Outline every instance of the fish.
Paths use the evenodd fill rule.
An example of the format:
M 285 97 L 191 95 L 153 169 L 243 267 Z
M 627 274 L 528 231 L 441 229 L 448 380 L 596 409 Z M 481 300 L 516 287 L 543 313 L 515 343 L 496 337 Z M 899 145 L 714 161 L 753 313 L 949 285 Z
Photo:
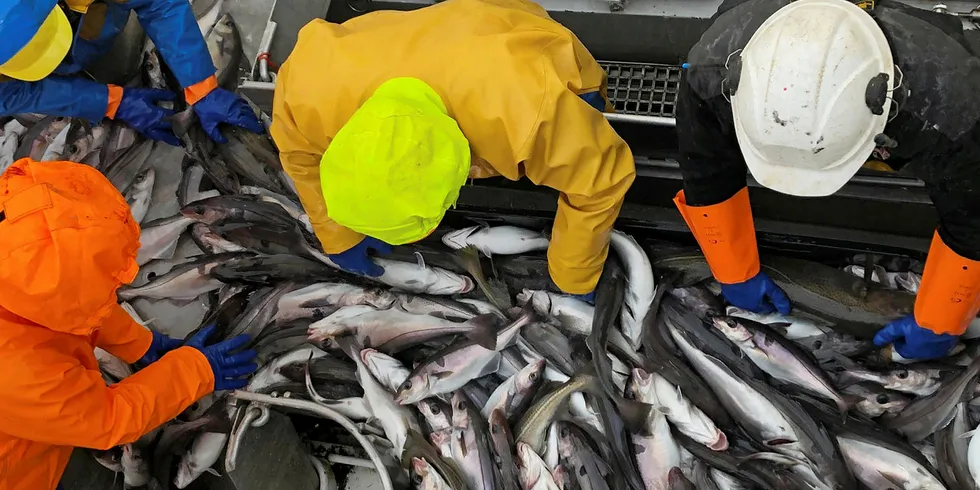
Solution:
M 281 373 L 283 367 L 297 362 L 312 363 L 317 359 L 326 356 L 327 353 L 315 346 L 310 345 L 306 345 L 299 348 L 294 349 L 265 363 L 250 379 L 247 389 L 249 391 L 257 391 L 265 387 L 278 383 L 284 382 L 289 380 Z M 304 382 L 306 378 L 304 371 Z
M 77 123 L 73 120 L 52 138 L 44 149 L 43 154 L 36 161 L 59 161 L 63 160 L 63 156 L 66 151 L 66 145 L 71 128 Z
M 574 393 L 584 391 L 594 391 L 598 389 L 598 381 L 594 375 L 579 373 L 560 386 L 548 391 L 539 397 L 523 415 L 515 427 L 514 434 L 515 441 L 528 445 L 534 453 L 539 454 L 544 452 L 547 433 L 551 424 L 567 405 L 570 396 Z
M 706 319 L 721 315 L 724 310 L 720 300 L 710 291 L 702 285 L 694 285 L 689 287 L 671 288 L 667 293 L 676 298 L 687 308 L 691 309 L 699 318 Z
M 871 381 L 888 389 L 923 397 L 932 395 L 943 386 L 945 378 L 954 371 L 958 372 L 960 368 L 953 367 L 913 366 L 906 366 L 878 371 L 865 368 L 842 356 L 835 356 L 831 361 L 832 365 L 822 364 L 832 374 L 836 374 L 838 385 L 845 386 L 863 381 Z
M 150 461 L 143 457 L 143 451 L 131 443 L 122 445 L 122 455 L 120 462 L 124 479 L 124 489 L 140 487 L 148 484 L 151 478 L 150 465 Z
M 653 405 L 656 409 L 649 418 L 643 431 L 632 435 L 637 464 L 646 489 L 667 489 L 668 479 L 670 469 L 681 464 L 680 448 L 673 439 L 667 416 L 670 410 L 661 405 L 653 376 L 639 369 L 634 369 L 631 390 L 637 400 Z M 723 445 L 727 450 L 727 439 L 724 439 Z M 716 445 L 720 444 L 721 439 L 717 439 Z
M 620 325 L 627 340 L 634 351 L 639 349 L 641 344 L 642 322 L 650 311 L 655 295 L 655 283 L 651 263 L 649 258 L 633 237 L 621 232 L 614 230 L 610 236 L 610 245 L 620 258 L 624 265 L 627 273 L 627 287 L 625 299 L 620 317 Z
M 517 301 L 519 305 L 531 304 L 536 313 L 544 317 L 552 317 L 557 319 L 563 329 L 567 332 L 585 336 L 591 333 L 595 308 L 586 302 L 567 295 L 540 290 L 530 290 L 526 289 L 517 295 Z
M 902 411 L 911 401 L 910 397 L 900 392 L 886 389 L 872 382 L 863 382 L 850 385 L 840 391 L 852 409 L 870 418 L 875 418 L 887 413 L 896 414 Z
M 980 373 L 980 356 L 973 361 L 969 367 L 947 383 L 943 384 L 936 392 L 928 396 L 918 398 L 908 405 L 898 414 L 884 419 L 885 426 L 904 435 L 911 441 L 918 441 L 923 439 L 946 426 L 954 416 L 957 404 L 962 400 L 967 389 L 972 387 L 976 378 Z M 972 391 L 968 394 L 972 397 Z
M 236 23 L 230 14 L 224 13 L 205 36 L 205 43 L 212 60 L 216 68 L 216 77 L 219 86 L 229 90 L 235 90 L 237 84 L 239 67 L 243 56 L 241 36 Z
M 496 465 L 500 475 L 500 482 L 504 490 L 519 490 L 519 480 L 513 452 L 513 438 L 507 421 L 507 417 L 503 410 L 498 408 L 493 410 L 488 418 L 490 435 Z
M 450 444 L 452 458 L 460 469 L 469 489 L 474 490 L 495 490 L 495 468 L 487 424 L 466 396 L 459 391 L 455 391 L 451 397 L 453 429 Z
M 239 252 L 245 252 L 249 250 L 246 248 L 223 238 L 206 224 L 202 223 L 194 223 L 190 228 L 190 234 L 196 245 L 204 252 L 211 255 L 220 253 Z
M 380 421 L 386 436 L 393 443 L 395 456 L 400 458 L 404 450 L 409 431 L 421 432 L 420 428 L 413 412 L 398 402 L 387 389 L 371 375 L 364 358 L 365 350 L 359 350 L 356 343 L 349 339 L 340 339 L 340 347 L 357 363 L 357 373 L 358 379 L 365 391 L 365 399 L 374 417 Z M 370 354 L 370 349 L 366 352 Z
M 97 347 L 94 350 L 94 354 L 99 366 L 100 371 L 102 371 L 104 376 L 107 375 L 113 379 L 113 382 L 118 382 L 128 377 L 134 373 L 132 367 L 120 359 L 101 348 Z
M 474 226 L 448 232 L 442 236 L 441 240 L 448 247 L 454 250 L 459 250 L 471 245 L 488 257 L 495 255 L 513 255 L 542 250 L 546 250 L 549 245 L 549 240 L 544 234 L 513 226 Z
M 21 139 L 21 143 L 14 155 L 14 161 L 29 157 L 33 160 L 37 161 L 42 158 L 46 149 L 57 136 L 70 124 L 71 118 L 61 117 L 49 116 L 40 120 L 25 133 Z
M 144 170 L 149 163 L 149 158 L 156 144 L 154 140 L 144 140 L 133 145 L 117 154 L 113 160 L 106 161 L 101 171 L 120 192 L 124 192 L 133 182 L 138 174 Z
M 970 433 L 963 435 L 970 438 L 967 455 L 969 471 L 973 478 L 974 482 L 980 481 L 980 438 L 976 437 L 976 429 Z
M 454 342 L 445 348 L 434 354 L 414 369 L 409 378 L 399 389 L 395 399 L 402 405 L 415 403 L 421 399 L 458 390 L 471 380 L 496 372 L 499 365 L 500 351 L 509 346 L 514 340 L 522 328 L 534 320 L 534 315 L 529 309 L 525 309 L 518 318 L 498 331 L 494 347 L 490 348 L 474 339 L 464 339 Z
M 640 368 L 634 368 L 627 389 L 628 398 L 635 399 L 653 405 L 661 412 L 676 426 L 679 431 L 703 444 L 710 449 L 716 451 L 722 451 L 728 449 L 728 440 L 724 432 L 716 426 L 714 422 L 698 408 L 692 405 L 683 394 L 680 389 L 655 372 L 649 373 Z
M 287 226 L 261 222 L 245 224 L 238 222 L 231 221 L 209 225 L 213 231 L 222 237 L 236 244 L 260 254 L 273 255 L 282 254 L 293 255 L 308 259 L 315 260 L 316 256 L 307 252 L 312 248 L 306 241 L 304 233 L 297 223 Z
M 135 130 L 120 122 L 107 122 L 108 128 L 106 139 L 102 146 L 101 150 L 91 155 L 87 156 L 84 163 L 88 164 L 98 169 L 104 173 L 109 162 L 116 162 L 120 154 L 134 145 L 141 137 Z
M 463 294 L 468 293 L 474 289 L 475 285 L 472 279 L 441 268 L 420 266 L 416 264 L 379 258 L 372 258 L 374 262 L 383 268 L 384 272 L 377 280 L 394 288 L 407 292 L 419 294 L 444 295 Z
M 872 339 L 882 325 L 912 312 L 915 296 L 905 292 L 866 285 L 863 280 L 841 270 L 816 262 L 786 257 L 764 256 L 762 260 L 762 270 L 779 286 L 785 291 L 796 310 L 825 319 L 832 324 L 835 331 L 848 334 L 860 339 Z M 653 267 L 680 273 L 680 283 L 687 285 L 712 277 L 702 254 L 694 249 L 667 254 L 654 255 Z
M 254 224 L 252 223 L 261 223 L 277 226 L 284 228 L 290 228 L 296 225 L 295 221 L 287 212 L 277 205 L 263 202 L 256 196 L 235 194 L 236 195 L 222 195 L 192 202 L 182 208 L 179 213 L 196 221 L 212 225 L 231 222 Z
M 205 175 L 205 170 L 199 163 L 189 155 L 185 155 L 181 165 L 182 169 L 181 179 L 177 189 L 177 199 L 178 205 L 182 208 L 193 202 L 199 201 L 220 196 L 219 190 L 201 190 L 201 185 Z
M 29 130 L 26 126 L 16 119 L 12 119 L 4 124 L 0 138 L 0 173 L 4 172 L 15 160 L 15 154 L 17 150 L 19 139 Z
M 450 443 L 452 435 L 452 407 L 448 404 L 436 398 L 430 398 L 420 401 L 417 405 L 418 410 L 422 414 L 428 428 L 428 435 L 430 440 L 444 458 L 452 458 Z
M 259 196 L 260 201 L 278 205 L 304 227 L 308 232 L 313 233 L 313 229 L 308 216 L 300 204 L 297 203 L 294 199 L 261 187 L 243 185 L 240 189 L 240 193 Z
M 134 219 L 137 223 L 141 223 L 148 211 L 155 181 L 155 170 L 151 167 L 138 174 L 129 189 L 125 192 L 124 196 L 129 206 Z
M 121 473 L 123 470 L 121 462 L 122 454 L 122 449 L 120 446 L 116 446 L 107 450 L 90 450 L 93 457 L 99 464 L 115 473 Z
M 971 423 L 967 408 L 967 403 L 961 401 L 956 407 L 954 416 L 951 422 L 935 434 L 937 469 L 945 483 L 952 487 L 967 490 L 977 490 L 978 486 L 971 473 L 969 465 L 969 436 L 963 437 L 971 430 Z
M 232 338 L 244 334 L 253 339 L 252 344 L 268 329 L 279 300 L 282 296 L 299 287 L 295 282 L 279 282 L 275 287 L 266 288 L 255 292 L 249 297 L 247 305 L 240 314 L 231 323 L 227 332 L 222 332 L 222 338 Z
M 518 472 L 519 480 L 524 490 L 559 490 L 560 488 L 540 456 L 532 449 L 530 445 L 519 441 L 516 446 L 516 450 L 518 465 Z
M 141 227 L 140 236 L 140 247 L 136 260 L 137 264 L 141 266 L 152 260 L 162 259 L 167 260 L 173 258 L 180 237 L 193 220 L 177 214 L 169 217 L 154 220 Z
M 728 409 L 752 438 L 779 453 L 806 463 L 794 465 L 794 470 L 801 472 L 812 485 L 833 487 L 839 485 L 853 489 L 853 477 L 844 465 L 836 447 L 825 430 L 816 423 L 796 404 L 765 384 L 748 377 L 738 369 L 732 369 L 719 359 L 704 352 L 691 341 L 696 338 L 703 339 L 710 335 L 707 330 L 697 335 L 673 325 L 668 321 L 671 335 L 686 357 L 717 394 L 722 404 Z
M 412 458 L 412 470 L 418 478 L 418 480 L 415 485 L 418 490 L 454 490 L 442 477 L 425 459 L 419 458 Z
M 99 125 L 92 127 L 74 140 L 69 142 L 65 150 L 65 159 L 74 162 L 83 163 L 90 155 L 98 153 L 104 145 L 109 132 L 104 126 Z
M 427 295 L 416 295 L 400 293 L 395 293 L 396 302 L 393 306 L 408 313 L 433 316 L 449 320 L 462 321 L 470 320 L 478 316 L 489 314 L 499 319 L 507 319 L 500 311 L 491 305 L 487 308 L 475 306 L 472 304 L 441 296 Z
M 451 461 L 449 455 L 440 455 L 436 448 L 426 442 L 423 436 L 418 431 L 409 431 L 406 449 L 401 459 L 403 465 L 408 462 L 417 459 L 425 460 L 439 475 L 451 489 L 465 489 L 466 485 L 464 477 L 453 461 Z M 445 443 L 449 443 L 447 435 Z
M 120 288 L 116 293 L 121 300 L 128 300 L 140 297 L 151 299 L 166 299 L 174 301 L 184 300 L 190 301 L 205 293 L 216 290 L 221 287 L 223 283 L 217 279 L 211 277 L 210 273 L 221 264 L 246 257 L 250 254 L 230 253 L 199 257 L 187 263 L 178 265 L 165 274 L 155 277 L 148 283 L 139 287 L 127 286 Z
M 223 0 L 195 0 L 191 2 L 192 12 L 198 24 L 198 26 L 203 36 L 207 36 L 217 21 L 223 10 Z
M 274 285 L 284 281 L 311 282 L 337 280 L 340 274 L 333 269 L 307 259 L 293 255 L 281 254 L 268 256 L 262 255 L 244 254 L 245 256 L 237 260 L 220 264 L 211 271 L 211 275 L 221 282 L 233 284 Z
M 185 488 L 204 473 L 209 472 L 217 473 L 211 467 L 222 455 L 229 437 L 228 433 L 220 433 L 206 432 L 196 437 L 188 452 L 181 458 L 177 468 L 177 473 L 172 483 L 179 489 Z
M 482 415 L 489 420 L 494 411 L 499 411 L 504 417 L 505 422 L 514 420 L 527 409 L 541 385 L 544 379 L 543 373 L 545 362 L 541 360 L 528 365 L 499 385 L 491 395 L 481 411 Z
M 345 383 L 356 384 L 356 364 L 343 359 L 330 356 L 322 356 L 310 360 L 304 359 L 280 366 L 276 372 L 289 380 L 295 382 L 304 382 L 307 368 L 309 369 L 310 375 L 314 380 L 331 380 Z
M 278 194 L 287 194 L 292 192 L 279 181 L 280 166 L 277 152 L 267 142 L 267 137 L 233 126 L 226 126 L 221 133 L 227 138 L 228 143 L 217 146 L 225 162 L 231 164 L 237 174 L 242 178 L 243 182 L 252 183 L 259 189 Z
M 694 483 L 687 478 L 680 467 L 672 467 L 668 473 L 667 489 L 672 490 L 698 490 Z
M 377 310 L 367 305 L 343 306 L 328 316 L 311 324 L 309 328 L 309 340 L 319 342 L 345 335 L 354 335 L 363 345 L 388 353 L 396 353 L 410 346 L 452 334 L 465 334 L 470 338 L 476 340 L 488 349 L 493 350 L 496 346 L 494 331 L 497 318 L 491 315 L 478 317 L 463 323 L 450 321 L 427 315 L 410 314 L 397 309 Z
M 163 70 L 162 64 L 158 50 L 154 48 L 145 50 L 142 63 L 142 70 L 145 85 L 150 88 L 161 90 L 168 90 L 168 85 Z
M 473 277 L 477 285 L 491 303 L 495 305 L 498 309 L 505 310 L 511 307 L 510 296 L 504 283 L 497 281 L 492 282 L 484 275 L 479 256 L 475 247 L 466 247 L 457 251 L 457 255 L 461 266 Z
M 275 318 L 276 324 L 284 324 L 300 319 L 320 320 L 335 312 L 342 307 L 360 305 L 370 306 L 378 310 L 386 310 L 392 307 L 398 299 L 395 295 L 388 291 L 378 288 L 368 288 L 352 284 L 337 282 L 311 284 L 284 295 L 280 300 Z
M 766 325 L 742 318 L 732 317 L 715 317 L 712 322 L 716 329 L 722 333 L 731 341 L 757 366 L 775 379 L 794 385 L 834 401 L 841 413 L 846 413 L 850 407 L 837 391 L 829 377 L 820 367 L 816 359 L 797 345 L 781 336 Z
M 230 171 L 228 166 L 219 153 L 212 151 L 213 144 L 201 127 L 196 113 L 192 106 L 170 117 L 174 134 L 180 139 L 187 155 L 193 162 L 201 166 L 211 182 L 222 194 L 233 195 L 238 194 L 241 185 L 238 176 Z
M 592 444 L 596 444 L 586 432 L 575 424 L 567 421 L 559 421 L 557 425 L 559 437 L 559 460 L 562 471 L 564 486 L 572 488 L 611 489 L 607 479 L 611 477 L 613 468 Z
M 361 355 L 371 375 L 376 379 L 393 394 L 394 394 L 409 376 L 410 372 L 399 360 L 373 349 L 368 348 L 361 351 Z

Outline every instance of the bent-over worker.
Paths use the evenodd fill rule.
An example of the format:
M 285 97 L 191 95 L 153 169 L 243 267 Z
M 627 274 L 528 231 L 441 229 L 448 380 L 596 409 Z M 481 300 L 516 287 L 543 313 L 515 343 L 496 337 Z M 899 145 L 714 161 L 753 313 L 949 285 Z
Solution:
M 635 173 L 631 151 L 599 112 L 605 108 L 605 73 L 577 38 L 533 2 L 520 0 L 452 0 L 409 12 L 383 11 L 367 14 L 338 25 L 316 19 L 301 30 L 296 47 L 278 74 L 271 133 L 281 152 L 283 166 L 295 182 L 319 240 L 334 262 L 348 271 L 377 276 L 384 272 L 367 257 L 367 249 L 386 252 L 391 246 L 420 240 L 432 232 L 455 201 L 467 179 L 501 176 L 514 181 L 523 177 L 561 192 L 548 257 L 551 278 L 561 290 L 590 300 L 607 255 L 610 232 Z
M 177 146 L 179 141 L 172 131 L 168 117 L 174 113 L 157 105 L 161 100 L 174 100 L 175 94 L 164 90 L 123 87 L 98 83 L 82 77 L 79 72 L 108 50 L 133 11 L 183 89 L 186 102 L 192 105 L 206 133 L 217 142 L 226 141 L 217 128 L 220 123 L 233 124 L 257 133 L 265 130 L 246 102 L 231 92 L 218 87 L 213 62 L 187 0 L 6 0 L 0 4 L 0 97 L 0 116 L 28 113 L 85 118 L 95 123 L 105 118 L 122 120 L 147 137 Z
M 839 190 L 871 156 L 893 167 L 907 166 L 924 181 L 939 215 L 940 225 L 933 238 L 913 314 L 891 322 L 875 335 L 877 345 L 891 344 L 905 358 L 935 358 L 947 354 L 980 308 L 980 96 L 980 61 L 967 45 L 959 19 L 889 1 L 851 3 L 844 0 L 732 0 L 724 2 L 710 27 L 690 52 L 686 81 L 680 87 L 677 118 L 684 189 L 674 200 L 701 246 L 728 302 L 758 312 L 776 310 L 788 314 L 791 305 L 785 293 L 761 270 L 746 182 L 746 166 L 760 185 L 794 196 L 827 196 Z
M 0 432 L 0 490 L 48 490 L 56 488 L 74 446 L 103 449 L 133 441 L 171 419 L 210 391 L 241 388 L 246 384 L 242 377 L 255 371 L 254 351 L 235 352 L 249 340 L 246 335 L 205 347 L 205 340 L 214 327 L 203 329 L 185 343 L 151 331 L 136 323 L 116 302 L 116 288 L 133 280 L 138 270 L 135 259 L 139 245 L 139 229 L 124 198 L 102 174 L 89 166 L 67 162 L 35 162 L 22 158 L 0 175 L 0 316 Z M 150 364 L 117 384 L 106 387 L 92 348 L 101 347 L 125 362 Z

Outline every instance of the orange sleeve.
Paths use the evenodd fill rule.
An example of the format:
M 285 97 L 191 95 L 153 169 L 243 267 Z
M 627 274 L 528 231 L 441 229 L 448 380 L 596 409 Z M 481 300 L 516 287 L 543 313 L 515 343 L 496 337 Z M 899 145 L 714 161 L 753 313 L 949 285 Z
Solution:
M 192 105 L 204 98 L 207 95 L 218 87 L 216 76 L 213 75 L 205 79 L 184 89 L 184 93 L 185 99 L 188 104 Z
M 947 246 L 937 231 L 933 238 L 915 303 L 914 314 L 917 324 L 938 334 L 962 335 L 980 309 L 980 261 L 971 260 L 959 255 Z
M 674 202 L 702 250 L 715 279 L 724 284 L 734 284 L 744 282 L 758 274 L 761 268 L 754 224 L 747 186 L 726 201 L 714 205 L 704 206 L 687 206 L 684 190 L 675 195 Z
M 182 347 L 167 354 L 157 362 L 112 386 L 106 386 L 98 370 L 85 368 L 77 358 L 53 348 L 34 349 L 28 352 L 19 351 L 0 359 L 0 369 L 4 374 L 0 381 L 0 432 L 25 439 L 49 444 L 104 449 L 131 442 L 176 416 L 194 402 L 213 390 L 213 374 L 205 357 L 197 349 Z
M 130 315 L 119 305 L 115 305 L 113 310 L 102 324 L 99 330 L 96 345 L 100 347 L 129 364 L 136 362 L 145 354 L 151 345 L 153 336 L 150 330 L 134 321 Z
M 108 102 L 105 117 L 113 120 L 120 104 L 125 90 L 119 86 L 110 84 L 108 86 Z

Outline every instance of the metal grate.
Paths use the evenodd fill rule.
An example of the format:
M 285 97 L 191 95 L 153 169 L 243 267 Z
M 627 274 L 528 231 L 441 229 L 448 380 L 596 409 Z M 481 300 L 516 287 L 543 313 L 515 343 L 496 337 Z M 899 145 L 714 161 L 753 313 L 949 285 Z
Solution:
M 675 105 L 682 70 L 679 66 L 641 63 L 630 63 L 598 61 L 608 76 L 608 96 L 617 113 L 675 118 Z

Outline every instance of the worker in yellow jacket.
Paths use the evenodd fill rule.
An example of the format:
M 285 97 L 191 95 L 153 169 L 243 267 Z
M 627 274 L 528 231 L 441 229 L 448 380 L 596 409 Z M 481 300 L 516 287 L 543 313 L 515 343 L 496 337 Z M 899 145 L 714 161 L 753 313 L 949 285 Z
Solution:
M 608 251 L 609 235 L 635 173 L 631 151 L 600 113 L 606 108 L 605 73 L 573 33 L 551 19 L 540 6 L 524 0 L 451 0 L 410 12 L 378 11 L 338 25 L 316 19 L 301 30 L 294 50 L 278 74 L 271 132 L 281 152 L 282 163 L 293 180 L 323 248 L 338 266 L 352 272 L 376 276 L 384 272 L 366 256 L 369 248 L 384 254 L 391 246 L 414 242 L 433 232 L 468 179 L 501 176 L 515 181 L 523 177 L 561 192 L 548 255 L 551 278 L 562 291 L 591 300 Z

